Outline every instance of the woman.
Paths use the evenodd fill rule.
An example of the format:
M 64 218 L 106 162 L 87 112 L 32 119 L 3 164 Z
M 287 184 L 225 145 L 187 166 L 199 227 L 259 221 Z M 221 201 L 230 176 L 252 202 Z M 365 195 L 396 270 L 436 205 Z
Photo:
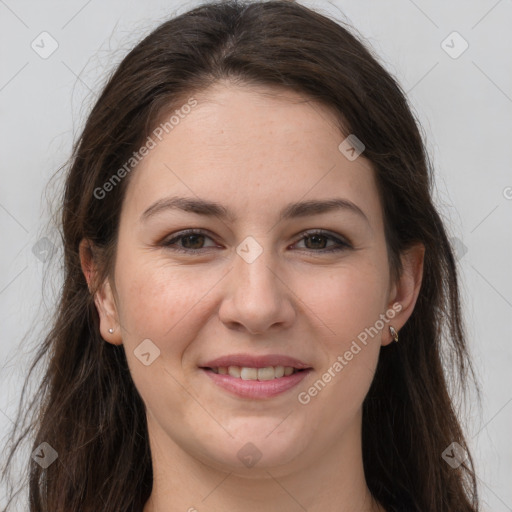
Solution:
M 110 78 L 74 148 L 62 205 L 65 277 L 57 318 L 40 354 L 52 354 L 38 400 L 29 489 L 31 511 L 298 511 L 479 511 L 473 464 L 447 387 L 446 374 L 453 372 L 463 380 L 471 370 L 460 309 L 456 266 L 443 224 L 431 199 L 432 177 L 420 133 L 401 89 L 364 46 L 341 25 L 299 4 L 283 1 L 248 3 L 229 1 L 203 5 L 162 24 L 131 51 Z M 454 355 L 451 368 L 442 356 L 445 350 Z

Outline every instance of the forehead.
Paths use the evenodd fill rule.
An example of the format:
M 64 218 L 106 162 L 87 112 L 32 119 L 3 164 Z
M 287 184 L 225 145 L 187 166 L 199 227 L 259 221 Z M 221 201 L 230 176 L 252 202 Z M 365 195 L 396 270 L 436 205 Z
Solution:
M 173 127 L 160 135 L 161 140 L 154 137 L 155 144 L 134 170 L 125 200 L 125 207 L 129 214 L 141 213 L 152 202 L 169 195 L 177 195 L 215 199 L 243 218 L 243 212 L 260 210 L 261 215 L 270 207 L 293 201 L 326 197 L 343 196 L 359 204 L 370 219 L 378 222 L 380 210 L 372 165 L 362 156 L 351 162 L 340 150 L 339 146 L 346 136 L 340 132 L 337 118 L 330 109 L 294 92 L 250 86 L 217 85 L 193 97 L 197 103 L 174 118 Z M 168 120 L 172 113 L 162 119 Z

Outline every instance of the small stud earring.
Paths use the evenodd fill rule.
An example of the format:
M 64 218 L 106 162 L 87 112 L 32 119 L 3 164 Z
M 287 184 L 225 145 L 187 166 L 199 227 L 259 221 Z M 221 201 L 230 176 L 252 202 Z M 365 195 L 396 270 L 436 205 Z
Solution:
M 396 343 L 397 341 L 398 343 L 398 333 L 394 328 L 393 326 L 389 326 L 389 328 L 391 335 Z
M 113 328 L 109 328 L 108 331 L 111 335 L 114 331 L 114 329 Z

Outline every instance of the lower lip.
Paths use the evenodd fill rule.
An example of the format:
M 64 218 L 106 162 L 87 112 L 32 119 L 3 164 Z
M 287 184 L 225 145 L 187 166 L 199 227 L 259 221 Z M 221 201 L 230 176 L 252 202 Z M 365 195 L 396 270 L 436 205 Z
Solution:
M 289 390 L 296 386 L 310 373 L 311 369 L 300 371 L 288 376 L 265 381 L 253 380 L 245 380 L 225 374 L 217 374 L 210 370 L 200 369 L 212 379 L 215 384 L 233 394 L 244 398 L 261 399 L 276 396 Z

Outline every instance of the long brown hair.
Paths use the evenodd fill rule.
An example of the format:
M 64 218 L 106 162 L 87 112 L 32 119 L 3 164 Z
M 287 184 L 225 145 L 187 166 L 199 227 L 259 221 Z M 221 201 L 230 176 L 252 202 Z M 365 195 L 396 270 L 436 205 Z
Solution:
M 426 247 L 423 281 L 415 309 L 400 333 L 400 342 L 381 349 L 376 375 L 363 405 L 363 460 L 368 488 L 388 511 L 401 505 L 412 511 L 446 512 L 479 510 L 473 462 L 464 438 L 449 385 L 457 376 L 454 392 L 465 391 L 474 374 L 466 345 L 454 251 L 432 199 L 432 167 L 424 147 L 420 129 L 400 86 L 348 27 L 297 3 L 286 1 L 246 2 L 234 0 L 203 4 L 160 25 L 127 55 L 109 79 L 90 114 L 70 158 L 60 210 L 64 279 L 56 315 L 28 375 L 45 355 L 48 360 L 43 379 L 26 413 L 33 410 L 32 422 L 9 451 L 4 477 L 20 441 L 32 432 L 32 451 L 46 441 L 58 454 L 56 462 L 44 469 L 31 458 L 28 462 L 30 512 L 101 512 L 141 511 L 152 490 L 152 469 L 144 404 L 131 378 L 123 347 L 107 343 L 100 337 L 98 313 L 80 265 L 79 244 L 84 237 L 93 241 L 92 254 L 101 271 L 97 282 L 112 274 L 121 204 L 131 175 L 128 171 L 102 198 L 98 192 L 143 144 L 162 116 L 186 103 L 186 99 L 224 78 L 238 84 L 256 84 L 296 91 L 329 107 L 339 118 L 340 135 L 354 133 L 365 145 L 364 155 L 373 165 L 382 202 L 391 275 L 396 278 L 401 273 L 400 254 L 417 241 Z M 442 454 L 455 441 L 466 451 L 467 459 L 456 468 L 444 461 Z

